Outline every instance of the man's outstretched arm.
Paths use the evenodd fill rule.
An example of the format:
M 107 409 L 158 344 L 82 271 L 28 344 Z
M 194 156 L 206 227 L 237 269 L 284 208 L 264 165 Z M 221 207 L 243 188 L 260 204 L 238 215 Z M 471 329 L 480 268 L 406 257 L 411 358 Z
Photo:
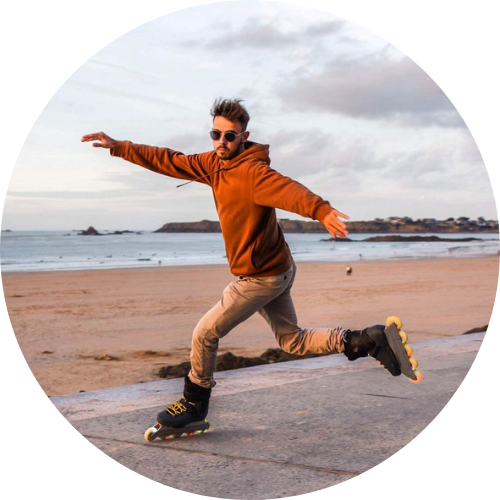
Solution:
M 259 205 L 277 208 L 292 212 L 321 222 L 334 238 L 345 238 L 348 233 L 346 225 L 339 218 L 350 219 L 347 215 L 336 210 L 326 201 L 298 182 L 279 173 L 266 165 L 256 165 L 253 171 L 254 176 L 252 185 L 253 189 L 254 201 Z
M 195 155 L 184 155 L 183 153 L 166 148 L 136 144 L 129 141 L 118 141 L 113 139 L 103 132 L 98 132 L 85 135 L 81 138 L 81 142 L 93 142 L 93 147 L 97 147 L 109 149 L 112 156 L 116 156 L 160 174 L 184 180 L 198 180 L 203 183 L 210 184 L 211 180 L 209 176 L 214 168 L 207 153 Z

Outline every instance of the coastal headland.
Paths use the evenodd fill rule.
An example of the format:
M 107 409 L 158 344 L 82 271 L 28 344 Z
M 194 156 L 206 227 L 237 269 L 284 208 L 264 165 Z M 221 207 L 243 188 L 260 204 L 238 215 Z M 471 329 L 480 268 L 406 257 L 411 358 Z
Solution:
M 499 232 L 498 220 L 486 220 L 480 216 L 476 221 L 465 216 L 456 219 L 451 217 L 445 220 L 439 220 L 431 218 L 414 220 L 408 217 L 389 217 L 385 219 L 376 219 L 369 221 L 347 221 L 346 225 L 349 233 L 448 233 L 481 232 Z M 177 222 L 167 223 L 155 231 L 159 233 L 166 232 L 189 232 L 212 233 L 221 232 L 219 221 L 202 220 L 197 222 Z M 278 222 L 285 233 L 327 233 L 322 223 L 315 221 L 284 219 L 279 219 Z

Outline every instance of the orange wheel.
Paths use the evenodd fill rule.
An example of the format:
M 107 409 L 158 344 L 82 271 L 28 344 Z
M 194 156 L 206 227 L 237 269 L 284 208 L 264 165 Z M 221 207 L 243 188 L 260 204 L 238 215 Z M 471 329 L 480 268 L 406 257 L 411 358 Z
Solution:
M 404 347 L 406 351 L 409 358 L 411 357 L 414 351 L 411 345 L 409 344 L 404 344 Z
M 420 383 L 423 379 L 423 377 L 422 373 L 417 370 L 414 373 L 417 378 L 416 380 L 410 379 L 411 382 L 416 384 Z
M 416 370 L 417 366 L 418 368 L 418 363 L 416 359 L 412 357 L 410 357 L 409 360 L 413 370 Z

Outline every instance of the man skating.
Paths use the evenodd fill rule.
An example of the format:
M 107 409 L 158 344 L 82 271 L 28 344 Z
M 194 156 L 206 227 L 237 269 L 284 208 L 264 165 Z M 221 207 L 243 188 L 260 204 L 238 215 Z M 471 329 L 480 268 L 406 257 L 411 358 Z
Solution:
M 185 155 L 172 149 L 133 144 L 129 141 L 116 141 L 102 132 L 82 136 L 82 142 L 96 141 L 92 146 L 109 149 L 111 154 L 163 175 L 205 184 L 211 188 L 220 222 L 230 269 L 236 279 L 226 287 L 219 302 L 200 320 L 193 332 L 190 373 L 185 377 L 183 398 L 169 406 L 158 415 L 158 422 L 163 426 L 178 429 L 189 427 L 193 429 L 206 418 L 212 389 L 215 385 L 214 374 L 219 341 L 235 327 L 257 312 L 269 323 L 281 348 L 290 353 L 344 353 L 351 360 L 371 355 L 380 361 L 394 376 L 401 373 L 398 361 L 386 341 L 382 324 L 359 331 L 353 331 L 339 327 L 333 328 L 299 328 L 291 294 L 296 268 L 276 216 L 276 208 L 286 210 L 321 222 L 334 238 L 344 238 L 348 233 L 345 223 L 340 220 L 349 218 L 302 185 L 270 168 L 269 146 L 249 141 L 248 123 L 250 119 L 240 100 L 218 100 L 212 106 L 213 125 L 210 134 L 213 144 L 213 151 L 201 154 Z

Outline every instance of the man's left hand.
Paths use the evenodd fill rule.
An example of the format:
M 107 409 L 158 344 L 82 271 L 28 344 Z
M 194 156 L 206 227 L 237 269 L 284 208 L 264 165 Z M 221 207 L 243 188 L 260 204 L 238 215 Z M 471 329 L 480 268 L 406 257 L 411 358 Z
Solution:
M 336 237 L 345 238 L 349 233 L 346 226 L 347 225 L 338 218 L 349 219 L 348 216 L 340 212 L 333 208 L 324 219 L 323 224 L 330 234 L 336 239 L 338 238 Z

